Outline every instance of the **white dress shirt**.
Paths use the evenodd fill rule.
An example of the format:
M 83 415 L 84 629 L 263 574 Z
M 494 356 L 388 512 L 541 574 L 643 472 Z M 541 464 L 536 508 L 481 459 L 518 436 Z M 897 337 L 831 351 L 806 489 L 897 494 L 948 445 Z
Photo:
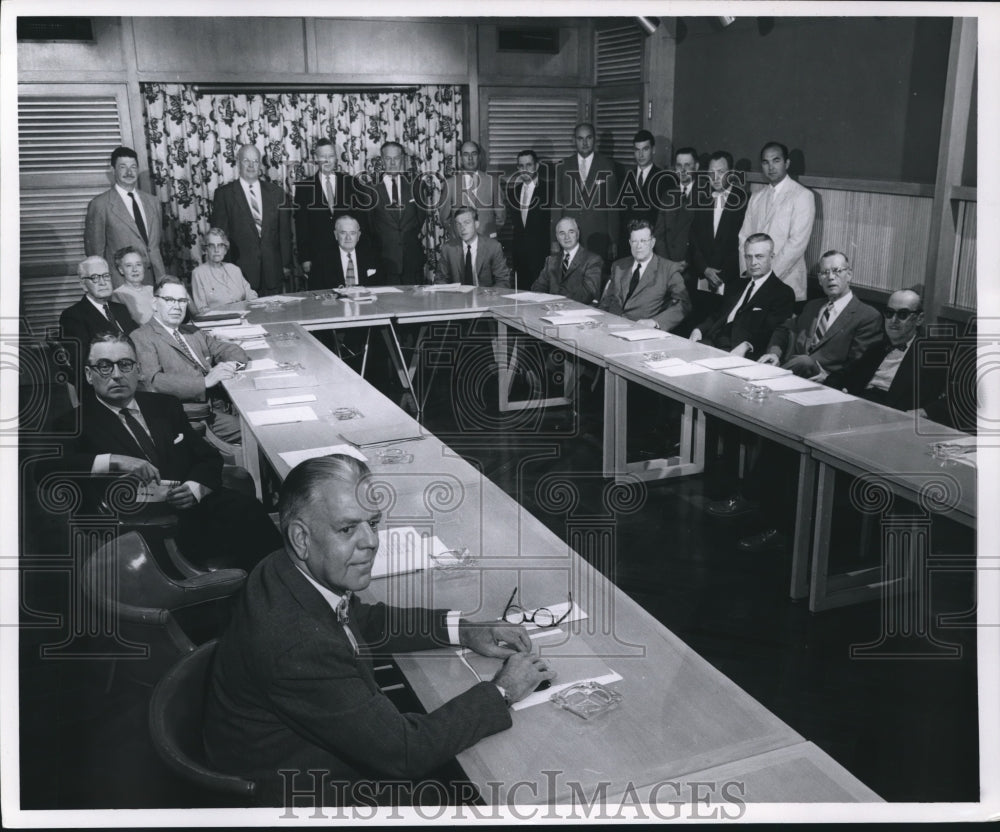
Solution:
M 115 188 L 122 200 L 128 212 L 129 216 L 134 216 L 132 207 L 133 203 L 128 191 L 127 191 L 115 182 Z M 139 211 L 148 235 L 149 231 L 149 223 L 143 207 L 141 199 L 136 191 L 132 193 L 136 193 L 135 202 L 139 207 Z

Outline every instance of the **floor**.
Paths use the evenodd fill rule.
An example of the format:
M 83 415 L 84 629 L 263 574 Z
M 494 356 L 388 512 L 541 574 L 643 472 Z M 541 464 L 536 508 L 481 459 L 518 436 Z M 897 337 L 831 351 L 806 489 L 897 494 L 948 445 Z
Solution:
M 703 475 L 641 487 L 628 498 L 642 503 L 641 511 L 616 513 L 608 509 L 608 484 L 600 476 L 600 386 L 583 398 L 579 417 L 566 407 L 531 416 L 528 425 L 511 432 L 496 430 L 495 398 L 485 382 L 478 393 L 452 383 L 455 374 L 438 369 L 424 419 L 428 427 L 458 449 L 558 534 L 573 540 L 582 518 L 602 518 L 613 527 L 614 552 L 594 563 L 651 614 L 803 736 L 815 743 L 888 801 L 974 801 L 978 799 L 978 738 L 975 628 L 971 626 L 944 628 L 935 616 L 972 608 L 975 576 L 964 570 L 934 574 L 926 633 L 880 641 L 884 614 L 879 601 L 818 614 L 788 597 L 789 560 L 787 554 L 742 555 L 734 545 L 746 526 L 710 522 L 702 510 L 706 501 L 726 495 L 735 474 L 726 457 L 712 461 Z M 21 628 L 21 796 L 23 808 L 120 808 L 213 806 L 220 801 L 178 780 L 159 761 L 148 739 L 147 712 L 150 688 L 134 681 L 123 662 L 109 683 L 109 662 L 80 656 L 91 644 L 80 639 L 55 657 L 40 658 L 42 646 L 60 643 L 69 629 L 63 625 Z M 22 622 L 44 625 L 42 613 L 67 612 L 67 579 L 59 570 L 31 573 L 24 578 Z M 958 555 L 975 550 L 972 533 L 945 521 L 933 526 L 932 552 Z M 537 484 L 552 473 L 575 488 L 579 500 L 572 510 L 556 511 Z M 838 557 L 855 558 L 857 547 L 848 539 L 856 526 L 846 512 L 834 548 Z M 495 415 L 479 436 L 468 434 L 468 401 Z M 53 552 L 33 517 L 23 514 L 36 553 Z M 662 440 L 662 431 L 649 431 L 633 444 L 635 454 L 649 450 L 642 443 Z M 851 647 L 872 644 L 863 657 L 852 658 Z M 540 447 L 558 449 L 555 456 L 532 455 Z M 956 655 L 944 657 L 942 644 L 954 646 Z M 459 448 L 457 429 L 466 437 Z

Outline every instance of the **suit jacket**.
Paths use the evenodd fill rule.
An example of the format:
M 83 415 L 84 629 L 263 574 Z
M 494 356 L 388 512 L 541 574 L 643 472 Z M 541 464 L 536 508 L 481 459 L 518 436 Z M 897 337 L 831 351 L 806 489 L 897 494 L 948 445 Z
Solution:
M 626 300 L 635 262 L 632 257 L 623 258 L 613 263 L 611 278 L 600 301 L 599 308 L 635 320 L 647 318 L 655 320 L 661 330 L 670 331 L 680 324 L 690 311 L 691 303 L 683 279 L 683 269 L 679 263 L 667 260 L 654 254 L 631 297 Z
M 142 373 L 142 389 L 174 395 L 183 402 L 205 402 L 207 395 L 203 370 L 173 338 L 159 321 L 153 318 L 134 332 L 132 337 L 136 347 Z M 182 334 L 207 369 L 222 361 L 248 361 L 247 353 L 236 344 L 218 339 L 201 331 L 196 327 L 181 327 Z
M 614 163 L 605 157 L 593 153 L 586 182 L 581 184 L 577 155 L 575 153 L 557 163 L 555 180 L 556 188 L 554 204 L 563 208 L 553 210 L 550 239 L 555 241 L 555 226 L 562 217 L 572 217 L 576 219 L 580 230 L 580 245 L 605 259 L 611 243 L 617 243 L 619 238 L 620 212 L 617 206 L 619 191 Z
M 359 184 L 365 199 L 371 206 L 367 213 L 367 225 L 371 232 L 373 246 L 379 257 L 379 270 L 381 279 L 390 284 L 424 284 L 423 266 L 425 261 L 424 249 L 420 237 L 425 217 L 423 208 L 417 204 L 411 183 L 407 174 L 400 174 L 400 206 L 391 206 L 389 194 L 380 176 L 377 182 Z
M 771 272 L 751 298 L 749 304 L 736 314 L 731 324 L 726 324 L 730 312 L 742 302 L 742 295 L 731 294 L 718 315 L 708 319 L 698 326 L 702 333 L 704 343 L 728 350 L 745 341 L 752 345 L 752 355 L 758 357 L 764 352 L 775 329 L 794 314 L 794 292 Z
M 506 215 L 501 184 L 497 177 L 485 172 L 477 171 L 474 175 L 473 187 L 467 192 L 463 190 L 463 173 L 459 172 L 448 178 L 442 191 L 439 207 L 439 219 L 444 227 L 447 239 L 454 239 L 458 237 L 453 225 L 453 217 L 455 210 L 459 207 L 468 205 L 477 208 L 480 222 L 479 233 L 487 238 L 496 238 L 498 231 L 504 224 Z
M 86 359 L 86 352 L 93 337 L 102 332 L 115 331 L 113 327 L 85 296 L 62 311 L 59 320 L 62 340 L 69 350 L 71 366 L 76 374 Z M 125 305 L 109 300 L 108 304 L 112 316 L 126 334 L 131 333 L 138 326 Z M 83 375 L 75 375 L 73 383 L 79 385 Z
M 621 243 L 625 246 L 624 251 L 628 251 L 628 223 L 636 219 L 646 219 L 650 224 L 651 229 L 655 228 L 660 210 L 665 206 L 666 192 L 675 181 L 673 174 L 655 165 L 651 167 L 644 183 L 640 184 L 637 178 L 637 166 L 631 165 L 623 175 L 619 199 L 622 207 L 620 219 L 621 233 Z
M 697 183 L 692 183 L 690 195 L 685 198 L 679 184 L 665 190 L 662 203 L 664 207 L 658 212 L 653 229 L 653 236 L 657 239 L 653 251 L 660 256 L 678 262 L 683 262 L 687 259 L 691 225 L 696 212 L 695 203 L 705 198 L 699 194 Z M 664 178 L 670 177 L 677 184 L 676 174 L 666 171 Z
M 225 231 L 230 239 L 230 248 L 225 259 L 238 265 L 251 288 L 261 294 L 274 293 L 282 286 L 284 268 L 291 268 L 293 262 L 291 220 L 291 208 L 287 194 L 280 185 L 259 179 L 262 204 L 262 227 L 258 236 L 247 198 L 240 182 L 236 180 L 220 186 L 214 194 L 211 224 Z
M 500 243 L 479 233 L 474 268 L 479 286 L 496 286 L 504 288 L 511 288 L 510 273 Z M 461 240 L 455 239 L 444 244 L 441 249 L 435 283 L 449 283 L 454 282 L 467 283 L 464 276 L 465 260 L 465 246 Z
M 765 209 L 769 184 L 751 195 L 739 236 L 738 252 L 741 264 L 740 272 L 746 269 L 743 259 L 744 244 L 747 237 L 758 232 L 766 233 L 774 240 L 774 256 L 771 267 L 781 280 L 793 288 L 797 301 L 806 300 L 806 283 L 807 269 L 804 256 L 812 231 L 815 214 L 815 199 L 812 192 L 789 177 L 785 181 L 780 194 L 773 198 L 770 209 Z
M 374 286 L 385 284 L 378 269 L 378 261 L 374 254 L 368 249 L 362 249 L 359 245 L 355 250 L 355 265 L 357 273 L 358 284 L 362 286 Z M 330 256 L 328 273 L 331 282 L 320 284 L 316 282 L 318 278 L 315 271 L 309 276 L 309 289 L 319 289 L 334 288 L 346 285 L 346 279 L 343 268 L 339 247 L 335 246 Z
M 708 193 L 709 207 L 696 209 L 691 223 L 689 241 L 688 261 L 692 270 L 699 279 L 704 276 L 706 268 L 718 269 L 725 285 L 724 293 L 728 295 L 737 294 L 745 287 L 745 282 L 741 277 L 740 234 L 747 208 L 747 197 L 744 190 L 735 185 L 730 188 L 719 222 L 718 229 L 714 230 L 714 197 Z
M 114 187 L 90 200 L 86 214 L 84 243 L 86 256 L 101 256 L 108 262 L 116 289 L 124 281 L 115 268 L 114 252 L 126 246 L 133 246 L 142 256 L 145 269 L 144 282 L 152 285 L 166 273 L 160 250 L 162 222 L 161 208 L 156 198 L 137 189 L 134 192 L 143 209 L 149 245 L 142 239 L 132 213 L 126 206 Z
M 564 280 L 561 274 L 563 253 L 550 255 L 545 261 L 544 267 L 531 287 L 531 291 L 558 294 L 589 305 L 599 296 L 604 265 L 604 261 L 598 256 L 580 246 L 570 263 Z
M 523 183 L 512 180 L 508 183 L 505 193 L 507 205 L 507 215 L 512 231 L 511 256 L 519 284 L 523 286 L 538 276 L 550 252 L 553 214 L 551 198 L 552 185 L 539 173 L 526 221 L 522 220 L 520 200 Z
M 852 296 L 848 304 L 827 330 L 822 340 L 815 346 L 809 345 L 823 307 L 827 304 L 827 299 L 816 299 L 808 302 L 798 317 L 790 318 L 776 329 L 767 348 L 780 347 L 782 362 L 796 355 L 810 355 L 829 375 L 841 371 L 857 360 L 871 347 L 881 341 L 884 331 L 881 317 L 876 310 Z
M 348 173 L 338 171 L 334 174 L 335 192 L 333 211 L 328 205 L 319 172 L 309 179 L 296 183 L 294 194 L 295 208 L 294 219 L 297 254 L 300 262 L 310 262 L 309 289 L 325 288 L 340 285 L 333 277 L 334 259 L 338 246 L 334 233 L 336 219 L 349 213 L 361 224 L 361 238 L 357 247 L 367 249 L 371 247 L 365 213 L 358 208 L 360 204 L 356 197 L 354 178 Z
M 369 644 L 383 654 L 445 646 L 444 610 L 401 609 L 351 600 L 351 625 L 362 652 L 357 656 L 333 610 L 281 549 L 266 557 L 250 575 L 217 651 L 208 687 L 204 740 L 212 767 L 253 779 L 260 785 L 261 804 L 278 806 L 284 793 L 278 769 L 320 769 L 332 780 L 354 782 L 363 778 L 415 778 L 427 773 L 486 736 L 510 727 L 511 716 L 494 684 L 482 681 L 428 714 L 401 713 L 380 690 L 372 674 Z M 328 796 L 326 803 L 343 802 Z

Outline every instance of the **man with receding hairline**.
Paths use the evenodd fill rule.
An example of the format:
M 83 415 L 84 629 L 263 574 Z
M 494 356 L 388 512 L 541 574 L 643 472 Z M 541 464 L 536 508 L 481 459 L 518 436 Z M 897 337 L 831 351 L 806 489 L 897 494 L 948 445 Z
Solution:
M 501 186 L 497 177 L 480 169 L 483 160 L 480 146 L 475 141 L 465 141 L 460 148 L 458 169 L 455 174 L 445 180 L 439 207 L 439 218 L 444 227 L 447 239 L 455 239 L 456 233 L 453 223 L 458 207 L 472 207 L 477 208 L 481 235 L 494 240 L 505 221 L 506 215 Z

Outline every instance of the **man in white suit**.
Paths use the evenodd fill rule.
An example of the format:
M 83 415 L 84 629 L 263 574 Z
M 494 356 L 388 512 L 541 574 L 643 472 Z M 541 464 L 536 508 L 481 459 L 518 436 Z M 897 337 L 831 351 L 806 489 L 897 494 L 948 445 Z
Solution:
M 769 184 L 753 194 L 750 198 L 743 224 L 739 233 L 739 247 L 741 262 L 741 273 L 747 271 L 743 254 L 747 238 L 756 233 L 766 233 L 774 242 L 773 272 L 794 290 L 796 303 L 802 304 L 806 299 L 806 281 L 807 269 L 804 255 L 812 230 L 815 214 L 815 201 L 813 193 L 789 177 L 787 172 L 789 163 L 787 146 L 774 141 L 766 143 L 761 152 L 762 171 Z
M 134 247 L 142 257 L 145 269 L 145 283 L 151 285 L 166 273 L 160 250 L 162 219 L 159 203 L 154 197 L 138 190 L 138 157 L 133 149 L 119 146 L 111 154 L 111 165 L 115 182 L 112 187 L 89 202 L 85 224 L 85 252 L 88 257 L 101 257 L 108 263 L 113 263 L 115 251 L 128 246 Z M 113 275 L 116 289 L 123 281 L 120 275 Z

